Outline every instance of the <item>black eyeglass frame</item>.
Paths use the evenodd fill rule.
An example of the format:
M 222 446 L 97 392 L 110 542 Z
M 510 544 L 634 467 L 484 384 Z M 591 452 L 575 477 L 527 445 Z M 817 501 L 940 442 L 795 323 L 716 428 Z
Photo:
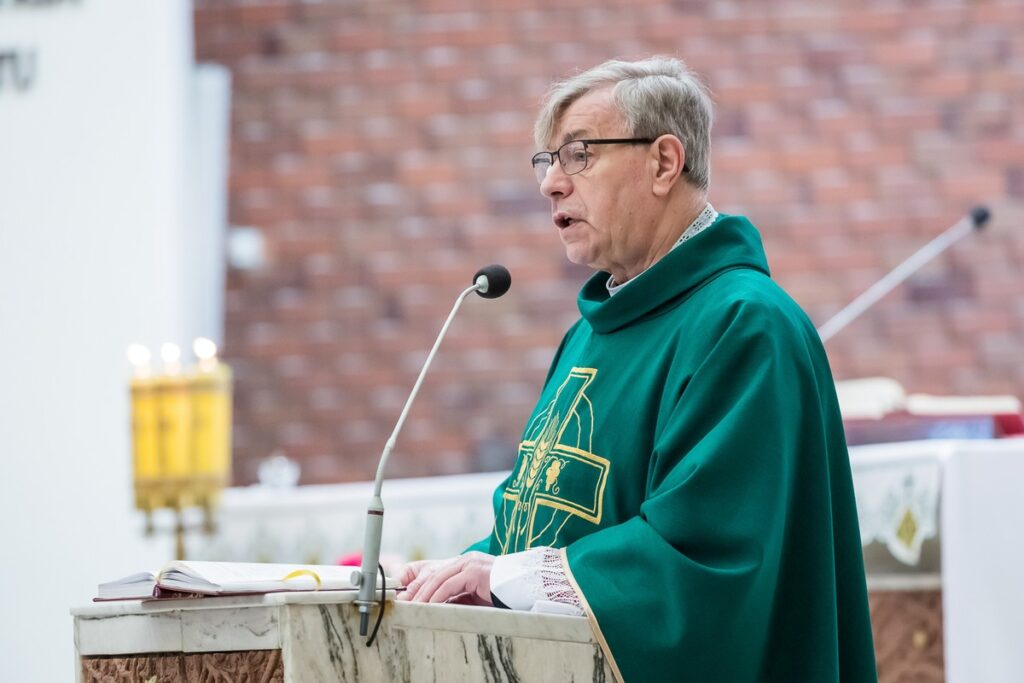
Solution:
M 610 138 L 608 139 L 581 139 L 569 140 L 553 151 L 544 151 L 536 153 L 531 159 L 531 164 L 535 169 L 538 162 L 547 159 L 549 169 L 557 157 L 566 175 L 575 175 L 586 169 L 589 164 L 589 145 L 622 144 L 649 144 L 654 142 L 656 138 Z M 563 149 L 572 143 L 583 143 L 585 156 L 584 164 L 579 170 L 568 172 L 564 170 L 565 166 L 561 159 L 560 154 Z M 683 170 L 684 174 L 689 171 L 688 165 L 684 163 Z M 537 178 L 542 182 L 544 178 Z

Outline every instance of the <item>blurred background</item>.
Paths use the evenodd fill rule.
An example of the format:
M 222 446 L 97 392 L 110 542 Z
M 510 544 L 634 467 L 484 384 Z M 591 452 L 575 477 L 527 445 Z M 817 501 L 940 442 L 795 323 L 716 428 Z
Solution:
M 991 232 L 942 258 L 828 345 L 836 378 L 890 375 L 915 392 L 1024 394 L 1024 367 L 1018 361 L 1024 325 L 1024 231 L 1024 46 L 1015 31 L 1024 19 L 1019 3 L 982 2 L 774 3 L 710 2 L 488 2 L 263 3 L 210 1 L 195 2 L 196 58 L 225 65 L 232 74 L 231 156 L 228 200 L 230 224 L 255 231 L 264 259 L 228 270 L 225 305 L 225 354 L 237 371 L 236 478 L 251 483 L 257 461 L 279 448 L 301 464 L 305 483 L 366 479 L 452 299 L 477 266 L 500 260 L 514 273 L 513 294 L 491 305 L 470 306 L 458 321 L 398 447 L 393 472 L 418 476 L 507 467 L 559 337 L 577 314 L 574 295 L 589 272 L 567 263 L 530 170 L 532 116 L 551 81 L 610 58 L 666 53 L 680 56 L 705 79 L 716 99 L 711 200 L 720 211 L 747 214 L 762 231 L 774 276 L 819 324 L 978 201 L 993 206 Z
M 498 261 L 512 270 L 513 290 L 497 302 L 468 301 L 440 351 L 390 462 L 391 477 L 497 473 L 513 464 L 519 435 L 564 329 L 577 317 L 575 294 L 590 272 L 567 262 L 530 168 L 533 117 L 550 82 L 610 58 L 674 54 L 703 76 L 715 99 L 710 200 L 720 212 L 747 214 L 762 232 L 774 277 L 819 324 L 979 202 L 993 209 L 989 226 L 937 259 L 827 344 L 836 379 L 891 376 L 910 393 L 1024 396 L 1024 231 L 1024 3 L 1013 1 L 902 0 L 827 2 L 440 0 L 427 1 L 117 0 L 0 0 L 0 586 L 8 617 L 0 621 L 0 679 L 67 680 L 73 652 L 69 607 L 90 600 L 98 582 L 160 565 L 171 553 L 167 536 L 143 536 L 141 516 L 132 509 L 127 346 L 211 337 L 234 372 L 233 484 L 249 489 L 283 462 L 285 483 L 326 486 L 372 479 L 381 449 L 453 300 L 479 266 Z M 257 524 L 244 544 L 223 536 L 192 546 L 195 555 L 221 559 L 335 560 L 329 553 L 348 550 L 335 529 L 309 525 L 338 487 L 288 495 L 306 502 L 295 530 Z M 242 489 L 225 492 L 223 529 L 246 508 L 271 509 Z M 360 538 L 362 517 L 338 520 Z M 486 529 L 486 498 L 474 526 Z M 428 484 L 402 483 L 409 496 Z

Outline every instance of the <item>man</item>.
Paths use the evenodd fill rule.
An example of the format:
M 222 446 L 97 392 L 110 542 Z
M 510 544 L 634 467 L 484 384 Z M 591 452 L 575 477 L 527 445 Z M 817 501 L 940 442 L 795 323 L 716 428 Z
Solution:
M 578 302 L 582 317 L 567 333 L 554 357 L 540 400 L 524 431 L 515 468 L 494 495 L 496 519 L 492 534 L 456 559 L 411 564 L 401 578 L 409 588 L 399 599 L 436 602 L 456 600 L 526 609 L 586 613 L 617 677 L 629 681 L 859 681 L 876 679 L 863 566 L 849 462 L 831 373 L 819 338 L 802 310 L 771 280 L 758 233 L 744 217 L 719 215 L 708 202 L 711 103 L 703 86 L 677 59 L 657 58 L 639 62 L 607 62 L 554 87 L 534 128 L 539 151 L 532 162 L 569 260 L 599 270 L 582 288 Z

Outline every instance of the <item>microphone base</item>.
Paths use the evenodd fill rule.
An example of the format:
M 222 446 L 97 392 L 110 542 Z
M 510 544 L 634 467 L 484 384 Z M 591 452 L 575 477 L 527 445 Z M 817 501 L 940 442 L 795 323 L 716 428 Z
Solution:
M 367 636 L 368 633 L 369 615 L 368 611 L 360 611 L 360 621 L 359 632 L 360 636 Z

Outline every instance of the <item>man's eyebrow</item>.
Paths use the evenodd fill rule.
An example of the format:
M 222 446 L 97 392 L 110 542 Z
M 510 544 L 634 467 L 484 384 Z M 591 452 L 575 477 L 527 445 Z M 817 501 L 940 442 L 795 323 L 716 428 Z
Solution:
M 579 129 L 572 131 L 568 132 L 563 136 L 561 145 L 571 141 L 579 138 L 586 135 L 587 131 L 586 129 Z

